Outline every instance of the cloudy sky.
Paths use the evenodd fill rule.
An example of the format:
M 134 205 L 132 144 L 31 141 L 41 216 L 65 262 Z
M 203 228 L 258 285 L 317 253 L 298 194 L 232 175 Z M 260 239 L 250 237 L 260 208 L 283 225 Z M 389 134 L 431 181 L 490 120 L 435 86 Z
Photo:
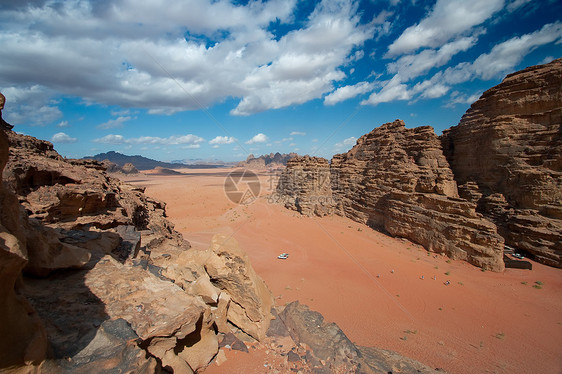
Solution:
M 293 152 L 329 157 L 348 150 L 360 136 L 383 123 L 400 118 L 410 127 L 432 125 L 437 133 L 457 123 L 468 107 L 487 89 L 499 83 L 507 73 L 562 57 L 562 2 L 555 0 L 409 0 L 313 1 L 289 0 L 249 1 L 202 0 L 2 0 L 0 20 L 0 90 L 8 98 L 3 116 L 17 131 L 52 141 L 59 152 L 67 157 L 81 157 L 111 150 L 165 160 L 203 159 L 240 160 L 250 153 Z

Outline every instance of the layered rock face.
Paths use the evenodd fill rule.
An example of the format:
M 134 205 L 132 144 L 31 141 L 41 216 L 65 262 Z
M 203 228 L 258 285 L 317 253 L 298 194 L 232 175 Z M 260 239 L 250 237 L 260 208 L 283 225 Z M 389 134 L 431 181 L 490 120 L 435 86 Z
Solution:
M 346 216 L 374 227 L 383 227 L 388 206 L 387 202 L 391 192 L 398 191 L 410 193 L 436 194 L 452 197 L 458 197 L 456 185 L 447 161 L 443 155 L 440 143 L 432 128 L 428 126 L 407 130 L 403 121 L 398 120 L 383 125 L 358 139 L 356 144 L 347 154 L 340 154 L 333 157 L 331 166 L 335 197 L 339 201 Z
M 465 259 L 476 265 L 499 271 L 503 269 L 502 253 L 503 241 L 514 248 L 528 252 L 539 262 L 562 268 L 562 58 L 545 65 L 532 67 L 510 75 L 499 85 L 487 91 L 465 114 L 458 125 L 445 131 L 440 140 L 429 126 L 406 130 L 402 121 L 386 124 L 359 139 L 356 145 L 348 153 L 334 156 L 330 166 L 332 191 L 323 191 L 336 205 L 319 209 L 307 202 L 314 169 L 326 168 L 326 163 L 316 165 L 305 159 L 297 159 L 288 166 L 278 190 L 287 207 L 308 215 L 341 214 L 376 228 L 383 228 L 391 234 L 407 238 L 433 251 L 445 253 L 454 258 Z M 299 179 L 285 176 L 289 169 L 306 170 Z M 298 201 L 303 201 L 305 208 L 299 207 Z
M 344 215 L 375 228 L 383 228 L 393 236 L 405 237 L 436 253 L 443 253 L 452 258 L 465 260 L 477 266 L 496 271 L 503 271 L 503 240 L 497 233 L 495 226 L 475 211 L 475 205 L 459 197 L 455 180 L 441 147 L 441 143 L 430 126 L 407 129 L 403 121 L 398 121 L 387 123 L 358 139 L 357 144 L 347 153 L 334 156 L 331 167 L 332 173 L 333 193 Z
M 20 223 L 26 223 L 26 217 L 17 200 L 16 196 L 5 187 L 0 178 L 0 314 L 1 318 L 0 329 L 0 368 L 8 368 L 20 365 L 24 363 L 37 365 L 46 357 L 48 345 L 45 329 L 39 317 L 22 293 L 22 286 L 21 272 L 28 262 L 25 233 Z M 8 139 L 4 131 L 0 130 L 0 171 L 3 170 L 8 160 Z
M 324 216 L 332 213 L 335 208 L 335 204 L 332 194 L 331 175 L 330 166 L 327 159 L 316 157 L 304 156 L 302 157 L 298 156 L 289 160 L 286 167 L 281 174 L 276 190 L 276 200 L 284 203 L 285 207 L 299 212 L 306 215 L 311 215 Z
M 247 258 L 232 239 L 216 237 L 208 251 L 194 251 L 165 218 L 165 205 L 144 195 L 142 189 L 134 188 L 108 176 L 102 163 L 90 160 L 65 160 L 54 151 L 51 144 L 26 136 L 9 133 L 9 140 L 2 131 L 0 139 L 0 166 L 4 167 L 8 154 L 7 144 L 11 142 L 10 159 L 2 175 L 6 182 L 0 190 L 0 256 L 2 260 L 0 268 L 0 316 L 2 320 L 0 340 L 0 370 L 23 365 L 41 365 L 41 370 L 56 372 L 153 372 L 166 368 L 183 373 L 195 372 L 207 366 L 217 353 L 220 334 L 238 332 L 262 340 L 271 318 L 272 296 L 262 280 L 253 270 Z
M 478 210 L 495 222 L 508 245 L 529 252 L 539 261 L 553 266 L 562 267 L 562 68 L 562 58 L 545 65 L 535 66 L 507 76 L 501 84 L 485 92 L 479 100 L 475 102 L 462 118 L 459 124 L 444 132 L 442 138 L 444 149 L 463 196 L 478 204 Z
M 436 253 L 443 253 L 453 258 L 465 260 L 477 266 L 496 271 L 503 271 L 503 239 L 497 234 L 495 225 L 485 219 L 475 211 L 476 205 L 458 197 L 457 186 L 441 147 L 441 143 L 430 126 L 407 129 L 403 121 L 397 120 L 383 125 L 358 139 L 357 144 L 346 154 L 334 155 L 330 166 L 326 160 L 308 157 L 295 158 L 289 161 L 279 181 L 278 190 L 287 207 L 308 215 L 340 214 L 375 228 L 383 229 L 395 236 L 405 237 Z M 329 182 L 320 183 L 327 179 L 329 169 Z M 329 201 L 322 205 L 317 201 Z

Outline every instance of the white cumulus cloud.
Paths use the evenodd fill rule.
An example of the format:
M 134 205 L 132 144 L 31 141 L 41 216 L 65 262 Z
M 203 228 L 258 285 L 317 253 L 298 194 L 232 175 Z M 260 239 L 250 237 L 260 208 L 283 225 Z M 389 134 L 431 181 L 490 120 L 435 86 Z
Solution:
M 107 144 L 121 144 L 125 143 L 125 138 L 121 135 L 110 134 L 100 138 L 94 139 L 93 142 Z
M 357 140 L 357 138 L 356 138 L 352 136 L 352 137 L 347 138 L 342 141 L 335 144 L 336 149 L 340 149 L 344 148 L 349 149 L 355 145 Z
M 324 98 L 324 105 L 334 105 L 338 103 L 352 98 L 365 93 L 372 91 L 374 86 L 371 82 L 361 82 L 354 85 L 349 85 L 340 87 L 333 92 L 328 95 Z
M 539 46 L 554 42 L 560 43 L 562 40 L 562 21 L 550 24 L 544 25 L 541 29 L 535 32 L 512 38 L 493 47 L 490 53 L 479 56 L 472 65 L 472 69 L 477 76 L 486 80 L 499 76 L 513 69 L 516 65 L 522 61 L 524 57 Z
M 258 133 L 260 134 L 257 134 L 249 140 L 244 143 L 248 144 L 263 143 L 268 141 L 268 137 L 264 134 L 262 133 Z
M 54 134 L 51 138 L 51 142 L 56 143 L 74 143 L 78 141 L 78 139 L 70 136 L 63 132 L 61 132 Z
M 236 140 L 236 138 L 227 136 L 217 136 L 208 142 L 210 143 L 208 144 L 215 145 L 233 144 Z
M 463 37 L 446 44 L 438 49 L 427 49 L 417 54 L 412 54 L 403 56 L 396 61 L 392 62 L 387 65 L 388 72 L 393 73 L 398 73 L 404 79 L 408 80 L 417 77 L 433 68 L 442 66 L 449 62 L 452 57 L 462 51 L 466 51 L 476 43 L 476 37 Z
M 15 2 L 0 14 L 0 61 L 0 76 L 7 78 L 10 86 L 20 90 L 36 90 L 43 95 L 43 123 L 60 118 L 60 110 L 48 100 L 60 94 L 82 98 L 85 103 L 117 105 L 125 111 L 129 108 L 146 108 L 152 114 L 169 114 L 180 111 L 202 109 L 231 97 L 240 100 L 231 113 L 235 115 L 248 115 L 261 111 L 299 104 L 321 97 L 333 89 L 333 83 L 346 77 L 340 68 L 361 54 L 357 49 L 380 32 L 374 23 L 360 18 L 356 0 L 322 0 L 302 23 L 294 18 L 297 0 L 250 1 L 246 4 L 221 0 L 149 0 L 145 1 L 123 0 L 105 1 L 83 0 L 54 2 L 36 0 L 30 8 L 28 2 Z M 25 100 L 18 98 L 11 102 L 19 107 L 11 114 L 14 123 L 33 122 Z M 270 26 L 276 23 L 288 27 L 293 31 L 277 34 Z M 103 128 L 115 128 L 124 122 L 103 123 Z M 36 62 L 41 60 L 41 69 L 37 69 Z
M 487 53 L 482 54 L 472 62 L 463 62 L 436 73 L 430 78 L 421 81 L 409 87 L 407 82 L 425 68 L 418 67 L 415 59 L 411 59 L 411 64 L 399 64 L 401 58 L 395 63 L 389 64 L 390 70 L 399 72 L 390 80 L 381 82 L 382 88 L 377 92 L 372 93 L 368 99 L 363 101 L 362 104 L 376 105 L 380 103 L 401 100 L 407 100 L 430 99 L 445 96 L 456 85 L 478 78 L 484 80 L 488 80 L 500 78 L 507 73 L 514 71 L 527 55 L 537 48 L 550 43 L 562 43 L 562 22 L 547 24 L 537 31 L 512 38 L 497 44 Z M 452 95 L 451 99 L 447 105 L 451 106 L 458 103 L 466 103 L 475 101 L 474 94 L 467 98 Z M 424 59 L 419 60 L 420 66 L 424 65 Z M 412 56 L 424 55 L 421 53 Z M 406 74 L 405 78 L 400 74 Z
M 490 18 L 493 14 L 502 9 L 504 5 L 504 0 L 438 0 L 433 8 L 426 17 L 417 24 L 407 28 L 388 48 L 387 56 L 390 57 L 414 51 L 424 47 L 438 47 L 444 44 L 453 38 L 466 32 Z
M 380 103 L 391 102 L 397 100 L 407 100 L 411 99 L 412 95 L 407 85 L 402 82 L 401 77 L 397 74 L 387 82 L 379 92 L 375 92 L 370 95 L 368 99 L 362 101 L 361 104 L 364 105 L 370 104 L 371 105 L 376 105 Z

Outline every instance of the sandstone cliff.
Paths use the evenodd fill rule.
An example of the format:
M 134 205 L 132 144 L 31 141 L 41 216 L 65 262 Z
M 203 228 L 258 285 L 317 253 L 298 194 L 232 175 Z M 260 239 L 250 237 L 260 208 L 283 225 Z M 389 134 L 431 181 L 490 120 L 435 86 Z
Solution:
M 328 160 L 317 157 L 304 156 L 302 157 L 298 156 L 291 159 L 287 162 L 287 166 L 282 172 L 276 188 L 276 194 L 274 199 L 284 203 L 285 207 L 299 212 L 306 215 L 311 215 L 324 216 L 332 213 L 335 207 L 332 195 L 331 176 L 330 166 Z
M 562 268 L 562 58 L 545 65 L 535 66 L 507 76 L 502 83 L 485 92 L 479 100 L 475 102 L 462 118 L 459 124 L 444 132 L 442 137 L 445 153 L 450 163 L 462 195 L 478 205 L 478 210 L 496 223 L 507 244 L 517 249 L 527 251 L 538 261 Z
M 408 129 L 402 120 L 383 125 L 358 139 L 357 143 L 348 153 L 333 156 L 331 168 L 333 195 L 339 207 L 336 211 L 355 220 L 386 231 L 395 236 L 404 237 L 423 246 L 430 251 L 445 254 L 452 258 L 466 260 L 474 265 L 496 271 L 503 271 L 503 241 L 496 231 L 495 225 L 485 219 L 475 211 L 476 206 L 458 197 L 457 187 L 448 163 L 443 154 L 440 141 L 430 126 Z
M 441 143 L 430 126 L 407 129 L 403 121 L 398 120 L 383 125 L 358 139 L 357 144 L 345 154 L 334 155 L 330 165 L 327 160 L 308 156 L 293 158 L 288 163 L 280 178 L 277 189 L 277 199 L 283 202 L 287 208 L 296 210 L 303 214 L 321 216 L 336 213 L 397 236 L 407 238 L 436 253 L 443 253 L 453 258 L 465 260 L 477 266 L 496 271 L 503 271 L 503 240 L 497 233 L 496 226 L 476 212 L 476 205 L 458 197 L 457 186 L 452 172 L 442 150 Z
M 314 190 L 320 175 L 326 175 L 327 162 L 309 158 L 299 158 L 289 162 L 280 179 L 276 198 L 290 208 L 307 215 L 323 215 L 336 213 L 423 245 L 428 249 L 496 271 L 503 270 L 503 243 L 527 252 L 537 260 L 553 266 L 562 267 L 562 58 L 546 65 L 532 67 L 510 75 L 499 85 L 487 91 L 465 114 L 458 125 L 446 131 L 440 139 L 429 126 L 406 130 L 402 121 L 385 124 L 360 138 L 348 153 L 333 156 L 330 166 L 330 181 L 326 183 L 332 189 Z M 318 205 L 312 201 L 315 196 L 325 197 L 331 204 Z
M 244 333 L 256 339 L 263 339 L 271 318 L 272 297 L 264 282 L 253 270 L 247 258 L 232 239 L 216 236 L 208 251 L 192 251 L 189 245 L 165 218 L 165 205 L 146 196 L 141 189 L 128 186 L 107 175 L 103 163 L 91 160 L 65 160 L 56 153 L 50 143 L 26 136 L 0 132 L 0 163 L 4 182 L 0 188 L 0 257 L 1 303 L 0 370 L 14 369 L 23 365 L 40 365 L 40 370 L 56 372 L 154 372 L 164 368 L 183 373 L 198 371 L 207 366 L 217 353 L 220 335 L 236 332 Z
M 46 331 L 38 315 L 23 294 L 23 286 L 21 272 L 28 262 L 28 252 L 26 246 L 26 236 L 24 230 L 26 222 L 25 215 L 19 204 L 15 195 L 0 182 L 0 314 L 1 318 L 0 329 L 0 368 L 7 368 L 25 364 L 36 365 L 45 359 L 48 347 Z M 4 132 L 0 129 L 0 171 L 3 170 L 8 160 L 8 139 Z

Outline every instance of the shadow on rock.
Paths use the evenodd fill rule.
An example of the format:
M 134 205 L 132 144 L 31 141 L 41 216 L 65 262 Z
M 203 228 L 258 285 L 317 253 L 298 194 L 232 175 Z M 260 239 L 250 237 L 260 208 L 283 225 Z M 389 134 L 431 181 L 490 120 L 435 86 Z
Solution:
M 105 304 L 85 285 L 85 277 L 88 270 L 60 270 L 47 277 L 42 279 L 26 278 L 26 295 L 44 322 L 52 348 L 53 358 L 60 359 L 71 357 L 77 354 L 89 344 L 95 336 L 98 329 L 104 321 L 109 319 L 109 315 L 105 311 Z

